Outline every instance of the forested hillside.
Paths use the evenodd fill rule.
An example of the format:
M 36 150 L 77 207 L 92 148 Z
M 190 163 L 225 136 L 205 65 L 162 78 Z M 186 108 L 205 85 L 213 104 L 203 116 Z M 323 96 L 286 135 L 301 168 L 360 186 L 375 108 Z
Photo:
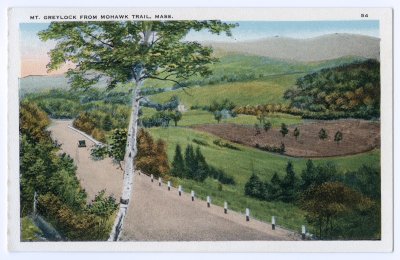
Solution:
M 285 98 L 290 100 L 291 107 L 310 112 L 307 116 L 314 117 L 320 115 L 329 115 L 333 117 L 354 117 L 370 119 L 371 118 L 379 118 L 380 114 L 380 63 L 375 60 L 367 60 L 362 62 L 356 62 L 332 68 L 323 69 L 317 72 L 305 75 L 297 80 L 296 87 L 285 92 Z

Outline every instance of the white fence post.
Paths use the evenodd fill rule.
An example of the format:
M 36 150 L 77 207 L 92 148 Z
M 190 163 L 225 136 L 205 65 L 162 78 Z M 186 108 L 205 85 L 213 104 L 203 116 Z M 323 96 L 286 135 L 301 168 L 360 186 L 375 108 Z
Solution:
M 227 214 L 228 208 L 228 204 L 225 200 L 224 205 L 224 214 Z
M 194 198 L 195 194 L 193 190 L 192 189 L 191 194 L 192 201 L 194 201 Z
M 153 174 L 151 174 L 151 182 L 153 182 Z
M 169 180 L 167 184 L 168 188 L 168 191 L 170 191 L 171 187 L 171 182 Z
M 159 182 L 159 186 L 161 186 L 162 181 L 160 176 L 158 180 Z
M 246 221 L 249 221 L 250 219 L 250 212 L 249 208 L 246 208 Z
M 182 192 L 182 186 L 180 185 L 179 184 L 178 189 L 179 196 L 181 196 Z
M 275 216 L 272 216 L 272 222 L 271 220 L 272 226 L 272 230 L 275 230 Z
M 305 240 L 306 230 L 306 229 L 305 225 L 302 225 L 301 228 L 301 232 L 302 240 Z
M 211 201 L 211 200 L 210 196 L 207 196 L 207 207 L 210 207 Z

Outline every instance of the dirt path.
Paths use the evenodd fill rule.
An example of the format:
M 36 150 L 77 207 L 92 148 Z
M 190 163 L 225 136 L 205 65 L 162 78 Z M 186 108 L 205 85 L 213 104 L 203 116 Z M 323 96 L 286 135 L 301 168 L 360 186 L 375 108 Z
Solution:
M 122 241 L 224 241 L 247 240 L 298 240 L 299 236 L 280 228 L 272 230 L 271 225 L 252 219 L 247 223 L 244 215 L 230 211 L 224 215 L 223 208 L 213 205 L 208 209 L 206 202 L 199 200 L 191 201 L 190 194 L 184 193 L 180 197 L 175 187 L 169 191 L 164 183 L 160 188 L 157 181 L 151 182 L 149 176 L 136 174 L 132 198 L 126 218 L 122 237 Z M 90 140 L 68 127 L 73 122 L 69 120 L 54 120 L 50 128 L 53 138 L 62 144 L 61 148 L 74 159 L 77 166 L 77 175 L 83 187 L 88 193 L 89 199 L 93 199 L 100 190 L 105 189 L 107 193 L 119 199 L 122 187 L 122 171 L 109 159 L 94 162 L 90 157 L 90 147 L 94 144 Z M 86 140 L 87 148 L 77 148 L 78 140 Z

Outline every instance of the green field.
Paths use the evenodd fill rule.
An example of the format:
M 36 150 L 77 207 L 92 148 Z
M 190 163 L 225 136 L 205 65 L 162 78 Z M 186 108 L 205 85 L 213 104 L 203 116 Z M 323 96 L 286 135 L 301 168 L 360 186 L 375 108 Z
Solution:
M 297 78 L 303 74 L 297 74 L 295 75 L 288 75 L 277 78 L 271 78 L 260 81 L 238 82 L 199 87 L 194 87 L 161 93 L 152 96 L 150 100 L 161 103 L 166 102 L 174 95 L 178 96 L 181 102 L 187 107 L 195 105 L 202 106 L 209 105 L 214 100 L 218 101 L 226 98 L 232 101 L 237 105 L 253 105 L 271 103 L 287 103 L 287 100 L 283 99 L 284 92 L 295 84 Z
M 188 126 L 206 124 L 216 124 L 217 122 L 214 118 L 213 114 L 210 112 L 202 110 L 189 110 L 183 113 L 182 119 L 178 122 L 178 126 Z M 283 123 L 288 125 L 301 124 L 303 121 L 300 116 L 296 116 L 288 114 L 278 113 L 275 113 L 267 115 L 266 120 L 270 121 L 273 127 L 279 127 Z M 256 116 L 239 114 L 235 117 L 228 118 L 226 119 L 222 119 L 220 123 L 231 123 L 245 125 L 250 125 L 254 126 L 254 124 L 259 123 Z M 143 117 L 149 117 L 156 113 L 155 109 L 144 107 L 142 107 Z
M 252 215 L 259 219 L 269 222 L 272 215 L 276 216 L 280 220 L 280 224 L 291 229 L 297 229 L 305 222 L 302 211 L 293 205 L 280 202 L 267 202 L 244 196 L 244 185 L 247 182 L 253 171 L 264 180 L 269 180 L 275 171 L 282 177 L 285 173 L 285 169 L 288 159 L 292 161 L 298 177 L 304 167 L 307 159 L 295 158 L 264 152 L 256 149 L 235 144 L 234 145 L 240 147 L 240 151 L 220 147 L 213 144 L 213 140 L 218 138 L 209 134 L 182 127 L 171 127 L 169 128 L 153 128 L 149 129 L 153 137 L 164 139 L 167 143 L 167 151 L 169 160 L 172 161 L 174 154 L 176 144 L 180 144 L 183 147 L 190 143 L 196 147 L 198 146 L 192 139 L 199 139 L 207 143 L 207 146 L 199 146 L 202 152 L 209 164 L 225 171 L 228 175 L 233 176 L 236 182 L 235 186 L 227 185 L 223 185 L 222 191 L 218 191 L 218 182 L 208 179 L 203 183 L 196 182 L 191 180 L 178 180 L 188 192 L 192 188 L 202 198 L 208 195 L 213 196 L 213 202 L 221 206 L 224 200 L 228 201 L 231 209 L 241 212 L 247 207 L 251 208 Z M 339 169 L 343 171 L 349 171 L 358 169 L 362 164 L 373 165 L 379 165 L 379 161 L 380 151 L 377 150 L 363 154 L 334 158 L 317 159 L 313 161 L 317 164 L 331 161 L 335 162 Z

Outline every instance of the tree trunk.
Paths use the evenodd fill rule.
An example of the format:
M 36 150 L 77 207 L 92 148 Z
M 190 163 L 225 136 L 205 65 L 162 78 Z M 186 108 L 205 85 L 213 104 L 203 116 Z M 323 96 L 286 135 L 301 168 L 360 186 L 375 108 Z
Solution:
M 134 177 L 135 168 L 135 164 L 134 160 L 137 153 L 137 143 L 138 121 L 138 114 L 140 103 L 139 97 L 140 93 L 140 88 L 143 82 L 136 82 L 136 86 L 132 98 L 132 108 L 129 125 L 124 161 L 125 166 L 124 168 L 123 183 L 123 187 L 122 194 L 120 200 L 120 207 L 111 232 L 108 241 L 118 241 L 122 232 L 123 225 L 124 221 L 127 211 L 132 192 Z

